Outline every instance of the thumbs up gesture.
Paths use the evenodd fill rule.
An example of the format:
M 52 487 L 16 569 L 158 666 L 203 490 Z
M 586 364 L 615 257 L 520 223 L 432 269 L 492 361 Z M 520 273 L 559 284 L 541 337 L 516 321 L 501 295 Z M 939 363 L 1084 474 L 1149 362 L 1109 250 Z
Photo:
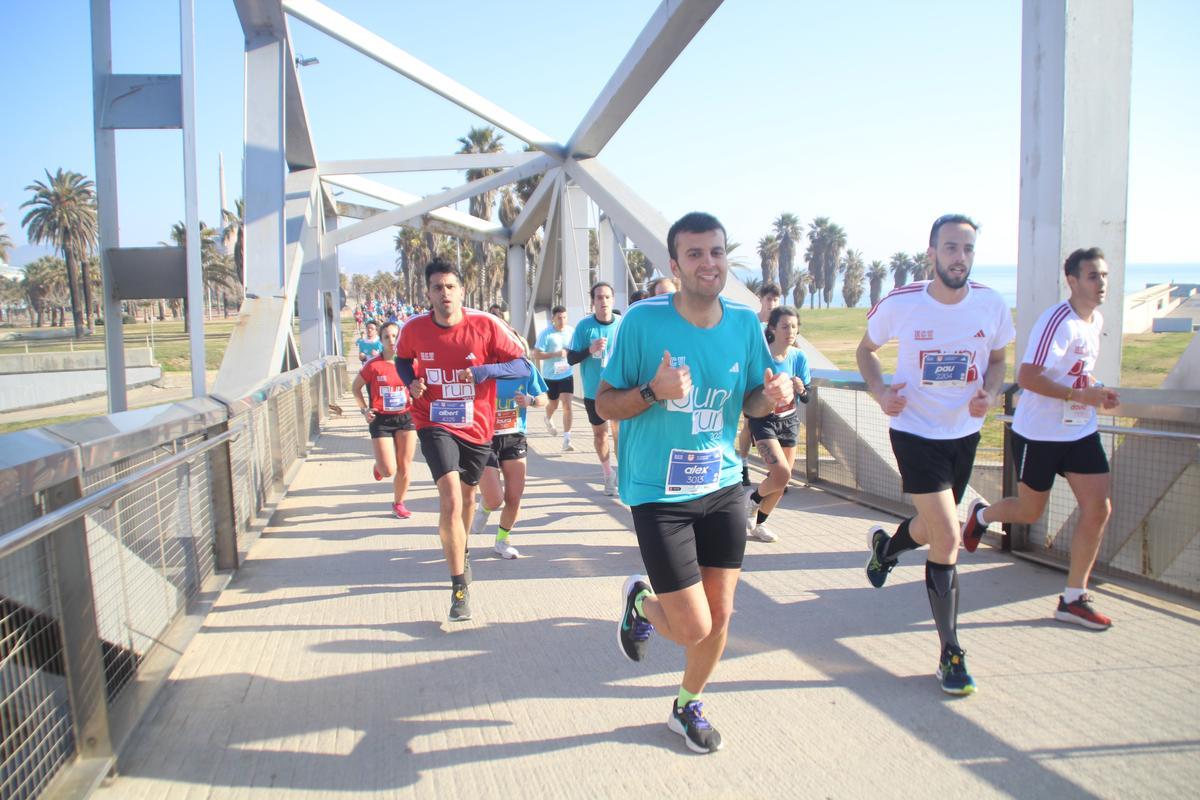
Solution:
M 794 397 L 794 387 L 790 376 L 786 373 L 777 374 L 770 368 L 765 368 L 763 376 L 763 387 L 764 395 L 776 406 L 791 404 Z
M 690 370 L 686 365 L 678 367 L 672 366 L 670 352 L 665 350 L 655 375 L 650 383 L 656 397 L 662 400 L 681 400 L 690 394 L 692 386 L 690 375 Z
M 889 416 L 897 416 L 903 411 L 907 403 L 907 398 L 899 392 L 906 386 L 906 382 L 898 382 L 886 387 L 879 397 L 878 401 L 884 413 Z

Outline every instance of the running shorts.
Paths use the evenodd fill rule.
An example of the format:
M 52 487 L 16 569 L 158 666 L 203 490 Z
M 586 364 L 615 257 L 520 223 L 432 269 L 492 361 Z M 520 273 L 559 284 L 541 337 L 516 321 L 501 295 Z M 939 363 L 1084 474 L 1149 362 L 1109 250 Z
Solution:
M 441 427 L 432 426 L 418 429 L 417 434 L 423 456 L 435 482 L 452 471 L 458 471 L 462 483 L 473 486 L 477 485 L 492 448 L 488 445 L 477 445 L 460 439 Z
M 961 502 L 970 479 L 976 451 L 980 437 L 979 432 L 955 439 L 930 439 L 894 429 L 889 431 L 893 450 L 902 480 L 903 491 L 909 494 L 926 494 L 952 489 L 955 504 Z
M 760 440 L 769 439 L 776 439 L 782 447 L 793 447 L 797 444 L 799 432 L 799 416 L 794 413 L 781 418 L 772 414 L 765 417 L 746 417 L 752 440 L 756 442 Z
M 736 484 L 695 499 L 683 502 L 655 502 L 631 507 L 634 526 L 644 564 L 654 591 L 659 594 L 682 590 L 701 581 L 700 567 L 739 569 L 742 565 L 746 544 L 746 515 L 742 486 Z
M 392 438 L 395 432 L 415 430 L 415 426 L 410 412 L 383 414 L 377 412 L 369 424 L 370 437 L 374 439 L 381 438 Z
M 560 394 L 569 394 L 573 395 L 575 393 L 574 384 L 574 376 L 572 375 L 565 378 L 557 380 L 546 380 L 548 399 L 552 401 L 559 399 Z
M 1098 431 L 1074 441 L 1052 441 L 1030 440 L 1013 431 L 1011 439 L 1014 461 L 1017 466 L 1018 480 L 1035 491 L 1046 492 L 1052 488 L 1056 475 L 1064 475 L 1068 473 L 1085 474 L 1105 474 L 1111 470 Z

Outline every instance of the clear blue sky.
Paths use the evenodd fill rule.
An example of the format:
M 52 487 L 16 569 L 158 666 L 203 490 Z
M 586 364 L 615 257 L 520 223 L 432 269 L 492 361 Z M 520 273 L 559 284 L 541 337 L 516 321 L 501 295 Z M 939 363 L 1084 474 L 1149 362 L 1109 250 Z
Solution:
M 868 261 L 922 248 L 930 219 L 946 210 L 961 210 L 980 219 L 979 264 L 1015 264 L 1017 247 L 1020 86 L 1020 1 L 902 3 L 856 0 L 835 3 L 727 0 L 601 154 L 601 160 L 670 219 L 697 207 L 720 215 L 752 264 L 754 244 L 781 211 L 833 218 Z M 564 142 L 658 4 L 654 2 L 400 2 L 329 0 L 330 6 Z M 1200 248 L 1188 232 L 1200 217 L 1199 135 L 1200 5 L 1192 0 L 1136 0 L 1128 230 L 1128 262 L 1200 262 Z M 87 0 L 5 1 L 1 11 L 0 92 L 6 113 L 0 136 L 0 214 L 17 246 L 26 244 L 19 222 L 27 184 L 60 166 L 94 176 L 89 15 Z M 301 72 L 318 157 L 334 159 L 449 153 L 476 118 L 293 19 L 290 24 L 297 51 L 322 62 Z M 231 0 L 196 0 L 201 218 L 212 225 L 218 220 L 217 153 L 224 152 L 229 200 L 239 197 L 242 118 L 242 35 Z M 168 227 L 183 216 L 180 134 L 167 131 L 118 133 L 122 245 L 150 245 L 167 238 Z M 176 3 L 165 0 L 113 0 L 116 71 L 178 72 Z M 380 233 L 342 248 L 342 269 L 371 273 L 392 265 L 390 234 Z M 461 174 L 442 173 L 392 182 L 418 194 L 461 182 Z M 12 262 L 19 266 L 37 255 L 19 247 Z M 506 134 L 508 149 L 522 146 Z

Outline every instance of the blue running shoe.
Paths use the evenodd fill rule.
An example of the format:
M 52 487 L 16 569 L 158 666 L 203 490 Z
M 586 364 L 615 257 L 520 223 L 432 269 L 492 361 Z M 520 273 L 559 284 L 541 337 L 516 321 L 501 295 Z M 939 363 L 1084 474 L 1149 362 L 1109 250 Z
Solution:
M 975 693 L 977 687 L 967 669 L 965 657 L 965 653 L 962 649 L 948 646 L 942 653 L 936 675 L 941 683 L 942 692 L 953 695 L 963 696 Z
M 689 749 L 697 753 L 706 754 L 719 750 L 722 745 L 721 736 L 702 715 L 702 703 L 693 699 L 681 709 L 673 702 L 671 715 L 668 721 L 669 729 L 683 737 Z
M 642 661 L 646 652 L 650 635 L 654 630 L 653 625 L 637 613 L 634 601 L 640 592 L 652 590 L 645 575 L 631 575 L 626 580 L 622 589 L 622 613 L 618 628 L 618 641 L 622 653 L 629 661 Z
M 885 554 L 890 538 L 881 526 L 873 526 L 870 530 L 868 536 L 868 542 L 871 555 L 866 566 L 866 574 L 871 584 L 876 588 L 882 587 L 891 571 L 897 563 L 897 558 L 885 558 Z

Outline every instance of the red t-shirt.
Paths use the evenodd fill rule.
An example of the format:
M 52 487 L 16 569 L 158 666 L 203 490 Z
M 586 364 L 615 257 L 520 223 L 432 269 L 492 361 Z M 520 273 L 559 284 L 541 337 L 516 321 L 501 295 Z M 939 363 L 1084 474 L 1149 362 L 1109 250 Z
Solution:
M 479 383 L 457 381 L 455 372 L 473 366 L 511 361 L 524 355 L 524 349 L 504 324 L 492 315 L 472 309 L 463 308 L 463 321 L 449 328 L 436 324 L 430 312 L 414 315 L 402 326 L 396 351 L 399 358 L 415 360 L 414 371 L 416 377 L 424 379 L 427 388 L 424 394 L 412 401 L 412 415 L 417 429 L 434 426 L 441 427 L 466 441 L 480 445 L 490 445 L 493 436 L 496 387 L 494 379 Z
M 359 374 L 368 388 L 369 398 L 369 407 L 379 414 L 398 414 L 410 411 L 410 395 L 399 375 L 392 359 L 386 359 L 381 355 L 376 355 L 365 363 Z

